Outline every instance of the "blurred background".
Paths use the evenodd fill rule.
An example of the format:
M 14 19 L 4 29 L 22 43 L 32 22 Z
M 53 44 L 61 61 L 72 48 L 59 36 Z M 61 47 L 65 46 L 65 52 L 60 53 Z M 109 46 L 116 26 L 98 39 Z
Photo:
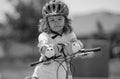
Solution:
M 84 43 L 85 47 L 86 48 L 101 47 L 101 51 L 95 54 L 95 55 L 85 59 L 78 59 L 71 61 L 75 64 L 76 71 L 72 67 L 72 71 L 75 71 L 75 74 L 73 73 L 76 79 L 120 79 L 120 8 L 119 10 L 120 4 L 120 0 L 62 0 L 67 4 L 68 4 L 70 10 L 70 14 L 69 18 L 73 19 L 72 20 L 72 24 L 74 31 L 79 39 Z M 31 76 L 33 72 L 34 68 L 35 67 L 30 67 L 31 62 L 38 61 L 38 60 L 40 56 L 37 46 L 38 42 L 38 34 L 39 36 L 38 27 L 39 21 L 42 17 L 41 11 L 43 6 L 48 0 L 0 0 L 0 79 L 23 79 L 27 76 Z

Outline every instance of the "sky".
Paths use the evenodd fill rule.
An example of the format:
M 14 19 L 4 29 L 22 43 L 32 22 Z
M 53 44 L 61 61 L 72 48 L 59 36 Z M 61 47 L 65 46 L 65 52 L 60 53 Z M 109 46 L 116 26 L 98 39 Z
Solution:
M 84 14 L 88 13 L 87 14 L 94 11 L 106 10 L 110 10 L 111 11 L 120 13 L 120 0 L 61 0 L 63 1 L 68 5 L 70 10 L 70 14 L 71 16 L 77 14 Z M 0 23 L 4 23 L 6 21 L 5 12 L 9 13 L 10 14 L 14 17 L 16 17 L 14 18 L 18 17 L 18 13 L 17 15 L 13 4 L 12 5 L 8 2 L 6 1 L 8 0 L 0 0 Z M 12 1 L 16 1 L 18 0 L 14 0 Z
M 115 12 L 116 13 L 120 13 L 120 0 L 63 0 L 64 2 L 68 4 L 70 11 L 70 15 L 74 15 L 79 13 L 80 14 L 84 14 L 89 13 L 95 11 L 107 10 L 110 11 L 108 10 Z
M 18 0 L 14 0 L 14 1 L 15 2 L 11 3 L 6 0 L 0 0 L 0 23 L 4 23 L 3 24 L 7 21 L 5 14 L 5 13 L 9 13 L 13 18 L 18 18 L 19 15 L 18 14 L 15 9 L 15 4 L 17 4 L 16 1 Z

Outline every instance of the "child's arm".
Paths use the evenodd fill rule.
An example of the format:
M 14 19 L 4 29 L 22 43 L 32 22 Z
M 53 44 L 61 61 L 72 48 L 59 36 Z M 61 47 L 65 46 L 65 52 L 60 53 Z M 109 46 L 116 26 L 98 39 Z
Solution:
M 69 33 L 69 37 L 68 42 L 69 42 L 68 46 L 69 44 L 68 48 L 69 46 L 68 50 L 70 50 L 70 48 L 72 52 L 70 53 L 74 53 L 78 51 L 84 47 L 83 43 L 79 40 L 77 38 L 74 32 L 73 31 L 70 35 Z
M 38 43 L 39 51 L 41 54 L 43 60 L 45 57 L 49 57 L 54 56 L 55 52 L 53 48 L 53 46 L 49 41 L 48 35 L 45 33 L 41 33 L 43 34 L 40 34 L 38 38 L 39 44 Z
M 29 76 L 24 79 L 40 79 L 34 76 Z
M 79 50 L 84 49 L 84 47 L 83 43 L 79 40 L 77 38 L 74 32 L 70 34 L 72 35 L 68 36 L 70 37 L 70 42 L 69 40 L 70 44 L 70 47 L 68 50 L 70 50 L 70 48 L 72 49 L 72 51 L 71 49 L 72 53 L 78 52 Z M 79 56 L 83 58 L 88 57 L 94 54 L 92 53 L 94 52 L 91 52 L 88 54 L 80 56 L 82 55 L 80 54 L 75 55 L 78 57 Z

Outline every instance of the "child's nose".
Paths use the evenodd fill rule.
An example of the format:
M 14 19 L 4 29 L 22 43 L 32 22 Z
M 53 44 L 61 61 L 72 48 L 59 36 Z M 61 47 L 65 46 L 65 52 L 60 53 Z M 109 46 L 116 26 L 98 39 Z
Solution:
M 60 22 L 58 20 L 54 20 L 55 24 L 56 23 Z
M 54 25 L 58 25 L 58 22 L 55 22 Z

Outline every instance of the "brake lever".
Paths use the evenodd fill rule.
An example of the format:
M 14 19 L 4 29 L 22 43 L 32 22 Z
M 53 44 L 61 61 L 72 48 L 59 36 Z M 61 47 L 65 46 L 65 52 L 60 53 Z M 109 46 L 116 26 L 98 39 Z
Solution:
M 77 52 L 74 53 L 68 56 L 67 58 L 71 58 L 75 56 L 75 55 L 79 53 L 81 55 L 85 55 L 89 53 L 87 52 L 96 52 L 101 51 L 101 48 L 99 47 L 95 47 L 97 48 L 87 49 L 82 49 Z

